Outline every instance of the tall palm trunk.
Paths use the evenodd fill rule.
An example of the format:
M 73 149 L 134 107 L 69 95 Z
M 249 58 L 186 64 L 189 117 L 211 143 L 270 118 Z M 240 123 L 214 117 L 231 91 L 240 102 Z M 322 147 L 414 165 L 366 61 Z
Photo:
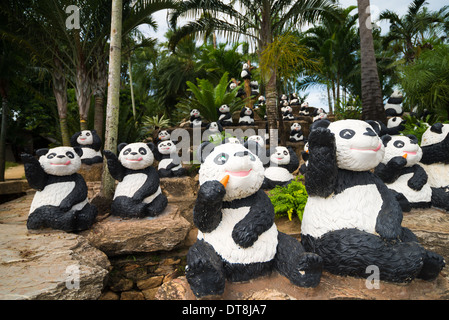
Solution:
M 107 96 L 106 123 L 105 132 L 105 142 L 104 149 L 116 153 L 117 149 L 119 110 L 120 76 L 121 58 L 122 17 L 122 0 L 112 0 L 111 38 L 110 46 L 109 69 L 108 81 L 109 85 Z M 107 169 L 106 161 L 104 161 L 104 166 L 100 193 L 101 191 L 101 196 L 107 199 L 112 199 L 114 194 L 115 182 Z
M 70 146 L 70 136 L 68 128 L 67 119 L 67 84 L 62 63 L 61 62 L 58 57 L 54 57 L 54 63 L 55 67 L 52 72 L 53 92 L 56 100 L 59 118 L 61 134 L 62 142 L 62 146 Z
M 7 88 L 8 84 L 6 80 L 0 80 L 0 94 L 2 101 L 1 125 L 0 138 L 0 181 L 5 181 L 5 175 L 6 149 L 6 137 L 7 123 L 7 119 L 9 112 L 7 94 Z
M 75 29 L 74 34 L 75 43 L 77 52 L 76 73 L 75 81 L 76 87 L 75 89 L 76 97 L 79 109 L 80 123 L 80 130 L 87 130 L 88 126 L 87 121 L 92 91 L 91 90 L 91 85 L 87 69 L 87 67 L 83 50 L 81 47 L 79 30 Z
M 95 99 L 95 109 L 94 124 L 94 128 L 99 136 L 103 139 L 104 119 L 104 105 L 108 78 L 106 62 L 106 58 L 104 52 L 104 47 L 98 47 L 96 57 L 96 61 L 95 65 L 93 69 L 93 76 L 92 85 L 93 95 Z
M 370 0 L 358 0 L 358 7 L 360 31 L 361 59 L 361 79 L 362 101 L 362 118 L 365 120 L 378 120 L 386 123 L 386 118 L 383 106 L 382 94 L 375 56 L 374 47 L 371 24 L 371 17 L 369 9 L 370 4 Z

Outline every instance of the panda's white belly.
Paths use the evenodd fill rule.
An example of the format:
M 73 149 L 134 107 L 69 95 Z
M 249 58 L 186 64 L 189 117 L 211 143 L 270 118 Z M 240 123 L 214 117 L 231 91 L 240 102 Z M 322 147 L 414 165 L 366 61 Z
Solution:
M 420 163 L 420 164 L 424 169 L 426 172 L 428 176 L 428 184 L 432 187 L 436 188 L 440 188 L 449 187 L 449 164 L 437 163 L 429 165 L 427 165 Z
M 246 122 L 251 123 L 255 121 L 249 116 L 242 116 L 244 117 L 240 117 L 240 122 Z
M 169 158 L 167 159 L 163 159 L 159 162 L 158 167 L 158 169 L 166 169 L 173 161 L 173 160 Z M 181 164 L 180 164 L 175 167 L 174 167 L 170 170 L 177 170 L 181 168 Z
M 323 198 L 314 196 L 309 196 L 305 209 L 301 226 L 301 234 L 310 235 L 317 238 L 328 232 L 348 228 L 356 228 L 371 233 L 375 233 L 376 220 L 381 208 L 383 201 L 377 187 L 373 184 L 368 185 L 356 186 L 347 189 L 337 195 L 332 195 L 327 198 Z
M 275 224 L 269 229 L 260 235 L 256 241 L 251 247 L 243 248 L 234 242 L 232 235 L 233 227 L 246 216 L 249 211 L 250 207 L 242 207 L 237 209 L 222 209 L 222 220 L 216 229 L 211 232 L 207 233 L 198 232 L 198 238 L 199 240 L 203 239 L 214 247 L 215 251 L 225 260 L 231 263 L 242 263 L 246 264 L 251 263 L 264 262 L 272 260 L 276 253 L 278 238 L 278 232 Z
M 31 204 L 29 213 L 33 212 L 38 208 L 44 206 L 59 206 L 64 199 L 70 194 L 75 186 L 75 181 L 70 181 L 68 182 L 63 182 L 50 184 L 45 187 L 42 191 L 36 191 L 35 195 Z M 72 209 L 74 210 L 78 210 L 82 209 L 87 202 L 87 196 L 86 199 L 80 203 L 73 206 Z
M 120 196 L 124 196 L 132 198 L 137 191 L 141 188 L 147 179 L 147 175 L 143 173 L 137 173 L 135 174 L 130 174 L 124 177 L 122 181 L 118 183 L 114 195 L 114 199 Z M 160 186 L 157 191 L 153 194 L 144 199 L 143 202 L 148 203 L 152 202 L 153 199 L 161 193 Z
M 95 157 L 98 156 L 102 157 L 101 152 L 99 151 L 95 151 L 94 149 L 90 148 L 82 148 L 83 153 L 81 157 L 81 159 L 90 159 Z
M 195 118 L 192 122 L 192 125 L 195 126 L 201 126 L 201 122 L 203 121 L 196 119 Z
M 264 173 L 265 177 L 273 181 L 288 181 L 293 179 L 293 175 L 286 169 L 285 168 L 272 166 L 267 168 Z
M 409 173 L 401 176 L 393 183 L 389 184 L 386 184 L 389 189 L 392 189 L 404 195 L 408 201 L 413 203 L 420 202 L 431 202 L 432 191 L 430 186 L 428 183 L 423 186 L 421 190 L 417 191 L 412 189 L 408 186 L 408 182 L 413 175 L 413 173 Z

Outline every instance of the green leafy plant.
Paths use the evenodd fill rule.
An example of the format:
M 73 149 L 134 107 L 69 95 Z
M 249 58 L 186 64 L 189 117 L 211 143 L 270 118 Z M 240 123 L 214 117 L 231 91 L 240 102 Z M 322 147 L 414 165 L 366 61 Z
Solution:
M 269 191 L 268 195 L 274 207 L 274 210 L 277 217 L 287 215 L 290 221 L 295 212 L 301 222 L 302 220 L 303 214 L 306 203 L 307 203 L 308 195 L 305 187 L 297 176 L 287 187 L 276 186 L 276 188 Z

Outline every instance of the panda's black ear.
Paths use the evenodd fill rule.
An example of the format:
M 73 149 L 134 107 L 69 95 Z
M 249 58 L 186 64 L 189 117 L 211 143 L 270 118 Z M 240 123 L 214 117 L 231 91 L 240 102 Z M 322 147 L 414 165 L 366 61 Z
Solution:
M 384 146 L 386 147 L 388 143 L 392 138 L 390 135 L 386 134 L 387 135 L 383 135 L 381 138 L 382 141 Z
M 78 155 L 80 158 L 83 154 L 83 152 L 82 148 L 78 147 L 73 147 L 74 150 Z
M 44 155 L 48 153 L 49 149 L 47 148 L 42 148 L 37 150 L 36 151 L 36 155 L 39 156 L 39 157 Z
M 204 142 L 198 147 L 197 154 L 197 158 L 200 163 L 204 163 L 205 160 L 208 155 L 214 150 L 215 146 L 213 143 L 209 142 Z
M 326 119 L 321 119 L 323 120 L 318 120 L 312 123 L 309 130 L 310 132 L 319 127 L 326 128 L 330 125 L 331 122 L 330 121 Z
M 120 153 L 123 148 L 128 144 L 126 143 L 120 143 L 117 148 L 117 153 Z
M 152 142 L 148 142 L 150 143 L 147 143 L 147 145 L 152 152 L 153 152 L 154 154 L 156 147 Z
M 411 140 L 412 145 L 413 144 L 418 144 L 418 138 L 414 135 L 410 134 L 406 136 Z
M 95 133 L 96 134 L 97 133 L 95 129 L 89 130 L 92 132 L 90 133 Z
M 437 123 L 433 124 L 430 130 L 435 133 L 441 134 L 442 132 L 443 124 L 441 123 Z

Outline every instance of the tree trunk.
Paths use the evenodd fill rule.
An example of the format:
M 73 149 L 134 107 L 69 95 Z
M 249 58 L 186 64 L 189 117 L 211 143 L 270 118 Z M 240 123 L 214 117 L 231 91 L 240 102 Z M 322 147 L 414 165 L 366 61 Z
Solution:
M 6 91 L 2 84 L 0 84 L 0 86 L 2 86 L 1 90 L 2 104 L 1 122 L 0 143 L 0 181 L 5 181 L 5 172 L 6 152 L 6 138 L 7 124 L 7 120 L 9 112 L 7 96 L 6 95 Z
M 91 97 L 92 92 L 91 89 L 91 85 L 88 73 L 85 59 L 83 51 L 81 47 L 79 30 L 74 29 L 74 39 L 76 47 L 77 52 L 76 73 L 75 81 L 76 87 L 75 89 L 76 97 L 79 109 L 80 123 L 80 130 L 88 130 L 88 125 L 87 123 Z
M 52 73 L 53 92 L 56 100 L 59 118 L 61 134 L 62 144 L 64 146 L 70 146 L 70 134 L 68 129 L 67 120 L 67 84 L 62 64 L 59 58 L 55 57 L 54 60 L 55 68 Z
M 106 122 L 104 150 L 109 150 L 115 153 L 117 152 L 118 124 L 119 120 L 119 104 L 120 82 L 121 52 L 122 22 L 122 0 L 112 0 L 111 36 L 110 49 L 108 83 L 109 85 L 107 97 Z M 115 181 L 109 173 L 107 169 L 107 164 L 105 159 L 100 192 L 103 197 L 109 199 L 113 198 L 115 187 Z
M 93 75 L 92 88 L 95 99 L 94 128 L 103 141 L 104 117 L 104 104 L 108 79 L 106 60 L 105 45 L 97 46 L 96 62 L 93 71 Z
M 370 4 L 370 0 L 358 0 L 358 7 L 360 31 L 361 55 L 361 79 L 362 101 L 362 116 L 363 120 L 377 120 L 386 123 L 386 118 L 383 105 L 383 101 L 374 48 L 371 23 L 371 17 L 369 9 Z
M 131 52 L 128 56 L 128 69 L 130 82 L 130 86 L 131 100 L 132 104 L 133 118 L 136 125 L 136 111 L 134 95 L 133 86 L 132 74 L 131 63 Z

